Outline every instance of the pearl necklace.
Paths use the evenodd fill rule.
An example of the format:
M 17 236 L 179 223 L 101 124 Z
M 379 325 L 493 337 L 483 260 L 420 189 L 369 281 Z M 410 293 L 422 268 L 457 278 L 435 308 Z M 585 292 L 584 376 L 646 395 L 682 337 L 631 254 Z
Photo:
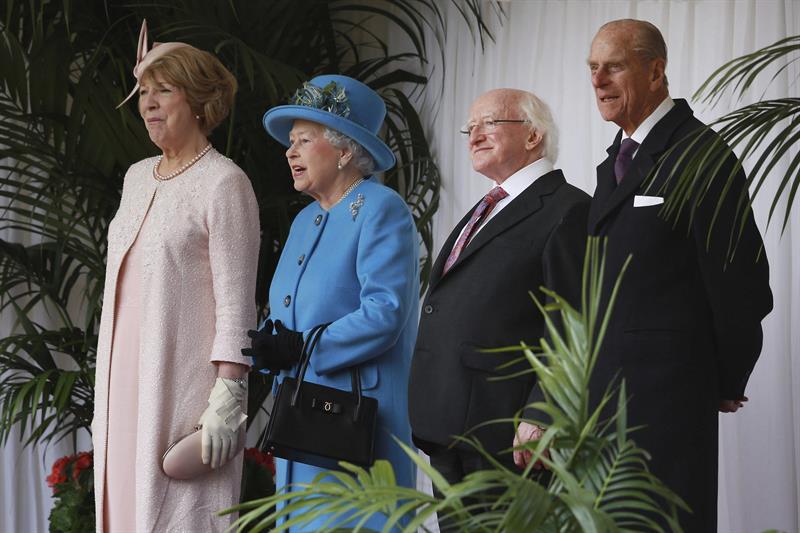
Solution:
M 337 205 L 345 198 L 361 183 L 366 179 L 362 177 L 357 179 L 345 190 L 341 196 L 329 209 Z
M 211 143 L 210 143 L 204 148 L 191 160 L 178 169 L 166 175 L 162 175 L 158 172 L 158 168 L 163 158 L 163 155 L 158 156 L 157 160 L 153 168 L 153 177 L 159 181 L 166 181 L 170 180 L 184 172 L 192 166 L 204 156 L 205 154 L 209 152 L 212 147 Z

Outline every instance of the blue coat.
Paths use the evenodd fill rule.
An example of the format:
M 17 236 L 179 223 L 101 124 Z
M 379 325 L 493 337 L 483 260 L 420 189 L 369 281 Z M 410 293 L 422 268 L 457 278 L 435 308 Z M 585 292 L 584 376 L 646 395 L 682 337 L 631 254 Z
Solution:
M 391 434 L 411 445 L 407 403 L 407 389 L 410 364 L 417 332 L 419 293 L 418 237 L 412 217 L 403 199 L 392 190 L 372 180 L 365 180 L 327 212 L 316 202 L 303 209 L 294 220 L 270 288 L 270 318 L 282 321 L 287 327 L 307 334 L 317 324 L 331 322 L 314 351 L 305 377 L 307 381 L 350 391 L 350 367 L 359 365 L 364 394 L 376 398 L 379 404 L 375 451 L 376 459 L 388 459 L 394 467 L 398 484 L 415 487 L 415 466 L 392 439 Z M 291 461 L 277 460 L 276 486 L 278 490 L 290 483 L 309 483 L 321 470 L 315 467 Z M 380 530 L 383 522 L 374 518 L 366 526 Z M 280 372 L 275 385 L 294 371 Z M 311 524 L 307 530 L 314 531 L 318 524 Z

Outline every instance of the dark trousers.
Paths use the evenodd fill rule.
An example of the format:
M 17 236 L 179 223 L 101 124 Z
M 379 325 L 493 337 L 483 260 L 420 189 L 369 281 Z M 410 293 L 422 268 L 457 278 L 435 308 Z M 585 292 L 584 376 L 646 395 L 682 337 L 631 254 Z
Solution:
M 452 448 L 448 448 L 444 446 L 437 446 L 428 453 L 431 465 L 443 476 L 448 483 L 453 484 L 460 482 L 469 474 L 477 471 L 494 469 L 493 465 L 482 455 L 474 451 Z M 439 529 L 442 533 L 459 531 L 455 524 L 445 516 L 438 516 Z M 511 454 L 506 456 L 494 458 L 510 468 L 515 469 Z M 478 495 L 463 502 L 466 507 L 481 503 L 482 497 Z M 500 495 L 502 491 L 497 494 L 493 491 L 484 495 L 486 499 L 490 500 Z M 443 497 L 434 484 L 433 489 L 435 497 L 441 498 Z

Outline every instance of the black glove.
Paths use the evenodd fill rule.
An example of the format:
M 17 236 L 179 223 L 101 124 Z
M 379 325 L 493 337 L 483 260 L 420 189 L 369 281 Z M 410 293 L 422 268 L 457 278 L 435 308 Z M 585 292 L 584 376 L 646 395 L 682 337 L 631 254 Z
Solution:
M 273 334 L 273 324 L 271 320 L 267 320 L 260 331 L 249 330 L 248 335 L 251 339 L 251 347 L 240 350 L 242 354 L 253 358 L 253 366 L 255 370 L 267 369 L 273 373 L 291 368 L 297 364 L 300 358 L 304 341 L 302 333 L 288 329 L 279 320 L 274 323 L 275 334 Z

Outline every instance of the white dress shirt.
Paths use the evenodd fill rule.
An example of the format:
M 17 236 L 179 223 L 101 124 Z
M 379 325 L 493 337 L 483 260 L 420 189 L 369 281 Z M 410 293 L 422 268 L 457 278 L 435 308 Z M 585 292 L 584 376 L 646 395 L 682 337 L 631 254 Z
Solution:
M 667 96 L 659 105 L 639 126 L 630 137 L 632 139 L 640 145 L 643 143 L 647 136 L 656 124 L 673 108 L 675 104 L 671 97 Z M 632 157 L 632 160 L 638 152 L 639 148 L 638 146 Z M 623 129 L 623 135 L 622 140 L 628 138 Z
M 554 167 L 552 162 L 545 158 L 541 158 L 514 173 L 499 185 L 508 193 L 508 196 L 497 202 L 491 212 L 483 219 L 478 228 L 474 230 L 470 242 L 475 239 L 478 232 L 495 216 L 540 177 L 552 171 Z M 459 238 L 461 237 L 467 225 L 462 228 Z

